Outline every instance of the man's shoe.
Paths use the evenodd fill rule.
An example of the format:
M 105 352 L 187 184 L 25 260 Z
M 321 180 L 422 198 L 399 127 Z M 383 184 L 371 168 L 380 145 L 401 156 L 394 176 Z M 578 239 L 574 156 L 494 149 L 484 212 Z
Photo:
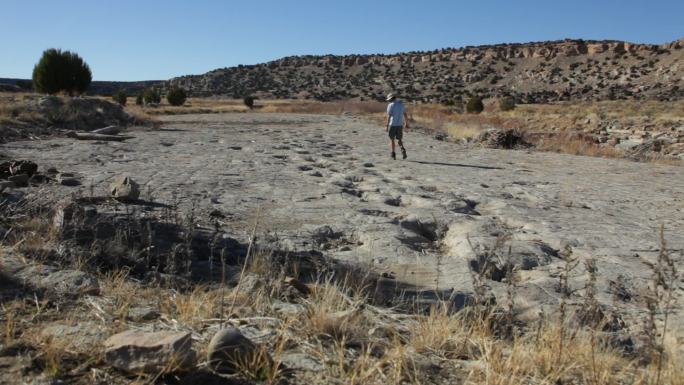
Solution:
M 402 147 L 401 152 L 402 150 L 402 154 L 404 160 L 405 159 L 407 158 L 407 154 L 405 148 Z
M 396 160 L 396 156 L 395 152 L 392 152 L 391 155 L 392 159 Z

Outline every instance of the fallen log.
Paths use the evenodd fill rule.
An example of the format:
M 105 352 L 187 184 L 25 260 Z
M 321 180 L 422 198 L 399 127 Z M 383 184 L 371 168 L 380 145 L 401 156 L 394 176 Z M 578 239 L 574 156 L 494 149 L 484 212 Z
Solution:
M 79 133 L 71 131 L 67 133 L 67 137 L 73 138 L 79 140 L 85 140 L 108 141 L 124 141 L 128 139 L 132 139 L 135 137 L 129 136 L 110 135 L 91 133 Z
M 116 135 L 122 132 L 124 129 L 123 127 L 114 125 L 113 125 L 102 128 L 93 130 L 92 129 L 91 133 L 98 134 L 112 135 Z

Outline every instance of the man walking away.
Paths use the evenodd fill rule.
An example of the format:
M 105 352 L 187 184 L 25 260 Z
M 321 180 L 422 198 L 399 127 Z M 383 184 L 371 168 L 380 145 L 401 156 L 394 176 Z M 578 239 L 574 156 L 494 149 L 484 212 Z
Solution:
M 392 159 L 396 159 L 395 148 L 395 139 L 397 140 L 402 152 L 403 159 L 408 158 L 403 143 L 403 132 L 404 124 L 408 130 L 408 118 L 405 107 L 402 101 L 398 100 L 394 94 L 389 93 L 386 100 L 389 102 L 387 109 L 387 114 L 386 129 L 389 134 L 391 149 L 391 155 Z

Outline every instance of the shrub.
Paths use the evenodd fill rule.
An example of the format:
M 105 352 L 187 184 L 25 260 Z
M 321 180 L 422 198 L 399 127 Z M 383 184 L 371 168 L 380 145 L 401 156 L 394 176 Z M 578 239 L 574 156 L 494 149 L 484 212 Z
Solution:
M 125 106 L 127 102 L 127 95 L 125 91 L 123 90 L 118 90 L 112 97 L 113 100 L 122 106 Z
M 249 109 L 253 109 L 254 107 L 254 102 L 256 99 L 256 97 L 250 96 L 246 96 L 248 97 L 244 97 L 243 102 Z
M 182 106 L 185 102 L 187 98 L 187 95 L 185 90 L 181 88 L 175 87 L 170 90 L 167 94 L 167 100 L 171 106 Z
M 144 103 L 144 97 L 143 92 L 139 92 L 136 98 L 135 104 L 139 106 L 143 105 Z
M 89 67 L 80 56 L 69 51 L 62 51 L 58 49 L 49 49 L 44 51 L 42 57 L 35 66 L 33 72 L 33 84 L 36 91 L 49 94 L 56 94 L 60 92 L 65 92 L 71 95 L 84 93 L 87 90 L 92 80 L 92 74 Z
M 33 89 L 33 84 L 31 80 L 17 80 L 16 82 L 16 86 L 23 90 L 29 90 L 29 91 Z
M 499 100 L 499 107 L 501 111 L 510 111 L 514 109 L 515 109 L 516 105 L 515 101 L 512 97 L 508 96 Z
M 466 112 L 471 113 L 479 114 L 480 113 L 484 110 L 484 105 L 482 100 L 479 96 L 475 96 L 471 98 L 467 101 L 466 108 Z
M 153 88 L 148 88 L 150 89 L 145 90 L 143 94 L 143 99 L 145 104 L 159 104 L 161 101 L 161 96 L 158 90 L 157 90 Z

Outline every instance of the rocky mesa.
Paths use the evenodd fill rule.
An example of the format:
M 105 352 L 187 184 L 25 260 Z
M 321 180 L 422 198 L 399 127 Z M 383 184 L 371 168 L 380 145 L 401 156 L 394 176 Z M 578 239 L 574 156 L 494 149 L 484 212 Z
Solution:
M 684 70 L 682 64 L 684 39 L 661 45 L 637 44 L 621 41 L 591 41 L 567 39 L 562 41 L 554 41 L 455 48 L 385 55 L 309 56 L 292 56 L 265 63 L 218 69 L 205 74 L 179 77 L 169 80 L 165 86 L 181 86 L 197 96 L 222 95 L 239 98 L 248 95 L 271 98 L 330 100 L 353 99 L 370 100 L 379 99 L 390 90 L 398 92 L 406 99 L 414 101 L 452 103 L 474 94 L 486 97 L 512 95 L 522 102 L 533 103 L 573 100 L 639 99 L 644 100 L 677 100 L 684 97 L 682 85 Z

